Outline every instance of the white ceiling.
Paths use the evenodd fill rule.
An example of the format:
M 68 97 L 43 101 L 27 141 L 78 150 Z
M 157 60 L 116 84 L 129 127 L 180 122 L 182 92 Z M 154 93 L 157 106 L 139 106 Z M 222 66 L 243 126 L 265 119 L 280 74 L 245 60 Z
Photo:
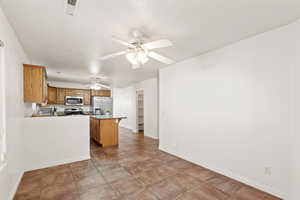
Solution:
M 25 50 L 33 64 L 47 64 L 50 79 L 86 82 L 92 73 L 101 73 L 108 78 L 104 81 L 119 86 L 125 86 L 131 83 L 157 76 L 157 69 L 167 66 L 152 60 L 141 69 L 132 70 L 130 64 L 126 61 L 124 56 L 111 60 L 101 62 L 97 61 L 97 57 L 125 49 L 123 46 L 110 40 L 110 36 L 114 35 L 129 40 L 129 32 L 133 29 L 138 29 L 148 36 L 147 41 L 166 38 L 173 42 L 175 46 L 157 50 L 158 52 L 175 60 L 179 61 L 248 37 L 294 21 L 300 17 L 300 0 L 294 0 L 158 0 L 79 0 L 79 6 L 75 17 L 64 14 L 64 0 L 0 0 L 3 9 L 16 31 L 19 38 Z M 63 73 L 56 75 L 56 70 Z

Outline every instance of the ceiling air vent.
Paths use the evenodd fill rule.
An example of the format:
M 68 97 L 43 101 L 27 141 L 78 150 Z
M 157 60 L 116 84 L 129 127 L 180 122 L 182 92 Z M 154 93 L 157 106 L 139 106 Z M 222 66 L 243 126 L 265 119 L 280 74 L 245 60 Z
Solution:
M 80 0 L 65 0 L 65 13 L 69 15 L 74 16 L 78 6 L 78 1 Z
M 69 5 L 76 6 L 77 0 L 69 0 L 67 1 Z

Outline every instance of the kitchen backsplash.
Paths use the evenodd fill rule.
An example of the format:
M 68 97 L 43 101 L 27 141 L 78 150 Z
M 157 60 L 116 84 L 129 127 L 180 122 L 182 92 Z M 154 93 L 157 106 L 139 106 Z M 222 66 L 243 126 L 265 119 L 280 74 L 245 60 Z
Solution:
M 61 105 L 53 104 L 49 104 L 45 106 L 41 106 L 40 104 L 32 103 L 25 103 L 24 108 L 24 116 L 26 117 L 30 117 L 34 114 L 40 113 L 38 112 L 41 110 L 45 110 L 41 112 L 49 112 L 50 108 L 51 108 L 55 107 L 57 110 L 57 112 L 64 112 L 65 107 L 66 108 L 75 107 L 83 108 L 81 109 L 85 112 L 87 112 L 91 111 L 91 109 L 90 105 L 80 106 L 71 106 Z M 48 111 L 46 110 L 49 109 Z
M 42 108 L 51 108 L 55 107 L 57 110 L 57 112 L 63 112 L 65 108 L 72 108 L 70 107 L 82 108 L 83 110 L 83 111 L 87 112 L 91 110 L 91 109 L 90 105 L 80 106 L 71 106 L 61 105 L 53 104 L 49 104 L 46 106 L 42 106 Z
M 80 108 L 85 112 L 92 112 L 93 110 L 91 106 L 90 105 L 78 106 L 70 106 L 54 104 L 49 104 L 45 106 L 39 105 L 41 104 L 31 103 L 25 103 L 24 108 L 24 116 L 26 117 L 30 117 L 34 114 L 39 114 L 37 113 L 43 112 L 45 113 L 50 112 L 50 109 L 55 107 L 57 112 L 64 112 L 65 108 Z M 101 101 L 100 104 L 100 108 L 104 111 L 110 110 L 112 113 L 113 109 L 112 106 L 112 102 L 106 101 Z

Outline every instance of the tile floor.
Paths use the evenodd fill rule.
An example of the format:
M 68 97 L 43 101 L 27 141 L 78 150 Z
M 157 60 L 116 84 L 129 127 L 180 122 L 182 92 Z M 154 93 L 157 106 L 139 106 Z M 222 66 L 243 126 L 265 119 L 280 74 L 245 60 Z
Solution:
M 120 128 L 120 143 L 119 148 L 102 148 L 95 143 L 91 141 L 91 160 L 89 160 L 62 165 L 49 168 L 26 172 L 23 177 L 16 194 L 14 200 L 276 200 L 277 198 L 209 170 L 158 150 L 158 141 L 153 139 L 147 138 L 140 134 L 135 134 L 128 130 Z

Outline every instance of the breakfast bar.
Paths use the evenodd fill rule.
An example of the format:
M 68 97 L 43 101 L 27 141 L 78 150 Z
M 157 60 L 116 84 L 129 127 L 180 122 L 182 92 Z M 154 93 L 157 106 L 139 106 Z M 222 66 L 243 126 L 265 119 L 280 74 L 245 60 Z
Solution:
M 91 115 L 90 118 L 90 137 L 99 144 L 103 146 L 103 147 L 118 146 L 119 142 L 119 137 L 118 133 L 119 127 L 119 123 L 121 120 L 127 118 L 125 117 L 110 115 Z

